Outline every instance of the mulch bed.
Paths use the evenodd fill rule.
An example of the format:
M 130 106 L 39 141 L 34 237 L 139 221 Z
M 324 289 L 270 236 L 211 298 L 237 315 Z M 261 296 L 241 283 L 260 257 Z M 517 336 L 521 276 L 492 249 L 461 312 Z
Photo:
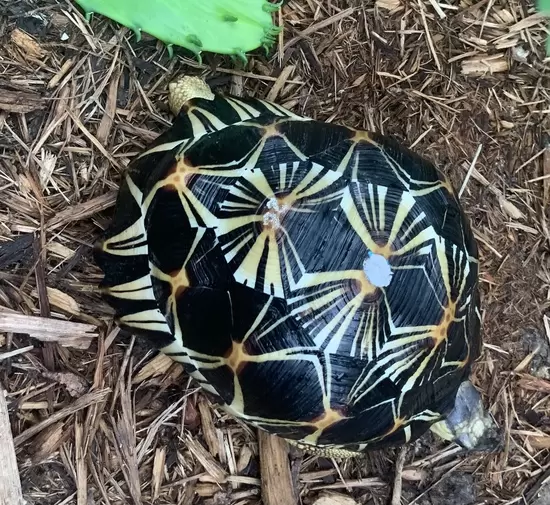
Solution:
M 257 440 L 257 433 L 210 404 L 180 367 L 114 327 L 111 311 L 95 290 L 102 274 L 91 259 L 92 244 L 108 222 L 121 177 L 129 161 L 172 122 L 166 101 L 168 83 L 180 74 L 201 74 L 220 90 L 269 98 L 303 115 L 390 134 L 441 165 L 459 191 L 480 245 L 484 348 L 472 378 L 505 434 L 503 451 L 493 454 L 464 454 L 459 448 L 427 435 L 407 448 L 402 471 L 395 472 L 398 450 L 370 452 L 364 458 L 339 461 L 290 451 L 287 458 L 294 495 L 304 504 L 388 504 L 396 478 L 402 481 L 401 504 L 549 504 L 550 463 L 550 89 L 545 49 L 546 23 L 531 4 L 514 0 L 464 0 L 447 4 L 432 0 L 326 1 L 290 0 L 279 15 L 285 27 L 272 54 L 253 53 L 247 66 L 209 53 L 200 64 L 179 48 L 171 60 L 165 47 L 149 36 L 136 43 L 132 32 L 98 15 L 89 25 L 71 2 L 22 0 L 0 5 L 0 382 L 5 391 L 23 494 L 29 505 L 149 504 L 268 505 L 260 456 L 275 458 L 281 447 Z

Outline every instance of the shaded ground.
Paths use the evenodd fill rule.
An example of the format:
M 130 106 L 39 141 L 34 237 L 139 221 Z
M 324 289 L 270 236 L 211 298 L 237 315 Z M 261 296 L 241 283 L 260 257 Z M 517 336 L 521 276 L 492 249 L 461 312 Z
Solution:
M 167 83 L 179 73 L 201 73 L 223 89 L 274 99 L 295 111 L 321 119 L 390 133 L 441 164 L 458 189 L 464 186 L 463 201 L 480 243 L 485 348 L 473 376 L 495 418 L 506 428 L 505 450 L 497 455 L 464 457 L 457 449 L 427 436 L 414 445 L 405 463 L 403 503 L 438 503 L 454 489 L 464 488 L 459 505 L 470 503 L 530 504 L 550 475 L 550 412 L 547 349 L 550 333 L 550 270 L 548 114 L 550 110 L 548 67 L 544 60 L 544 23 L 528 3 L 504 0 L 439 4 L 435 2 L 291 0 L 282 12 L 286 29 L 272 58 L 254 54 L 245 70 L 220 57 L 207 56 L 202 66 L 179 51 L 171 61 L 164 47 L 147 37 L 137 44 L 129 31 L 98 17 L 89 26 L 69 3 L 27 0 L 0 7 L 0 306 L 22 313 L 75 321 L 100 327 L 88 349 L 45 344 L 20 333 L 0 333 L 0 353 L 14 351 L 15 356 L 1 361 L 0 379 L 7 390 L 24 491 L 30 504 L 78 503 L 98 503 L 195 503 L 243 505 L 260 503 L 258 448 L 255 433 L 207 404 L 178 366 L 150 354 L 140 343 L 117 333 L 110 320 L 110 310 L 93 290 L 101 275 L 91 260 L 91 244 L 107 221 L 121 175 L 130 158 L 146 146 L 171 120 L 166 104 Z M 370 453 L 362 460 L 339 462 L 308 456 L 293 463 L 300 500 L 309 505 L 326 489 L 349 495 L 359 504 L 386 504 L 393 483 L 394 451 Z M 198 448 L 189 442 L 189 435 L 203 444 Z

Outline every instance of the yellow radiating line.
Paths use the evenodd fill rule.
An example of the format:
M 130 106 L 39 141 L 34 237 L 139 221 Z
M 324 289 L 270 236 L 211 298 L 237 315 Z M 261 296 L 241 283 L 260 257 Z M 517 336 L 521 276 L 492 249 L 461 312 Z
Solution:
M 279 318 L 272 324 L 267 328 L 259 334 L 257 335 L 256 340 L 258 341 L 275 329 L 278 326 L 286 321 L 292 317 L 290 314 L 287 315 Z
M 422 356 L 423 352 L 420 351 L 399 362 L 399 366 L 394 369 L 389 377 L 391 381 L 395 383 L 399 376 L 407 370 Z
M 368 184 L 367 189 L 368 187 L 369 198 L 368 202 L 370 209 L 371 213 L 372 221 L 376 230 L 380 230 L 378 221 L 377 220 L 375 212 L 374 186 L 372 184 Z
M 251 172 L 245 179 L 250 183 L 262 194 L 267 198 L 272 198 L 275 192 L 270 185 L 264 174 L 262 170 L 255 170 Z
M 292 169 L 291 176 L 289 183 L 289 187 L 291 187 L 294 183 L 294 177 L 295 177 L 297 172 L 300 165 L 300 162 L 298 161 L 294 161 L 292 165 Z
M 363 334 L 363 338 L 361 342 L 361 359 L 364 355 L 364 349 L 367 348 L 367 356 L 369 360 L 373 360 L 373 347 L 372 343 L 374 334 L 375 326 L 375 320 L 377 309 L 369 310 L 369 316 L 365 330 Z
M 238 417 L 244 413 L 245 404 L 244 402 L 244 398 L 241 385 L 237 374 L 235 374 L 233 379 L 234 383 L 234 388 L 233 401 L 228 406 L 233 412 Z
M 192 137 L 196 138 L 201 137 L 209 133 L 206 128 L 200 119 L 194 114 L 193 109 L 190 109 L 187 114 L 187 116 L 191 124 L 191 128 L 193 133 Z
M 216 116 L 211 113 L 205 109 L 198 107 L 197 107 L 193 109 L 199 112 L 210 122 L 216 132 L 224 129 L 228 127 L 228 125 L 223 122 Z
M 335 282 L 340 282 L 344 280 L 356 280 L 362 284 L 369 281 L 364 280 L 364 274 L 362 270 L 345 270 L 343 271 L 311 273 L 305 273 L 300 280 L 295 286 L 295 289 L 300 289 L 318 286 L 326 283 Z
M 352 199 L 349 189 L 346 190 L 340 204 L 351 225 L 366 246 L 372 251 L 376 251 L 380 248 L 372 238 L 357 210 Z
M 265 269 L 264 284 L 264 292 L 270 294 L 270 284 L 273 285 L 275 295 L 281 298 L 284 296 L 283 285 L 281 274 L 281 268 L 279 254 L 279 249 L 274 234 L 267 234 L 268 248 L 268 255 Z
M 324 167 L 316 163 L 313 163 L 312 166 L 295 188 L 293 190 L 291 194 L 295 196 L 296 199 L 303 197 L 307 195 L 297 195 L 300 193 L 323 171 Z
M 152 154 L 159 152 L 163 152 L 170 151 L 173 149 L 186 142 L 189 139 L 182 139 L 175 141 L 161 144 L 150 149 L 144 152 L 137 156 L 136 160 L 141 159 Z
M 228 263 L 232 261 L 243 247 L 249 242 L 254 239 L 254 235 L 251 231 L 251 233 L 246 234 L 242 240 L 235 244 L 239 238 L 234 240 L 222 247 L 222 251 Z
M 366 312 L 364 311 L 363 311 L 358 325 L 355 334 L 352 344 L 350 355 L 351 356 L 353 357 L 356 353 L 360 335 L 363 328 L 364 321 L 366 316 Z M 363 357 L 362 352 L 362 348 L 360 356 L 361 358 Z M 369 312 L 368 311 L 370 317 L 370 310 Z M 363 335 L 364 335 L 364 331 L 363 330 Z
M 304 198 L 309 197 L 324 190 L 328 188 L 336 182 L 341 176 L 335 172 L 331 170 L 326 173 L 314 184 L 308 189 L 300 193 L 300 198 Z M 327 195 L 319 200 L 325 200 L 332 195 Z
M 295 315 L 299 313 L 309 309 L 313 311 L 317 311 L 324 307 L 328 305 L 331 306 L 334 301 L 341 298 L 342 292 L 343 291 L 339 288 L 335 289 L 330 289 L 332 291 L 318 298 L 314 298 L 314 300 L 306 302 L 302 304 L 296 308 L 292 310 L 292 314 Z M 304 297 L 311 297 L 316 295 L 317 293 L 312 294 L 304 295 Z
M 425 339 L 431 337 L 431 331 L 437 329 L 437 325 L 423 327 L 431 329 L 428 332 L 397 339 L 385 342 L 382 348 L 382 352 L 384 352 L 406 346 Z M 393 333 L 392 336 L 396 336 Z M 409 331 L 411 328 L 409 326 Z
M 300 160 L 305 161 L 307 160 L 307 156 L 303 153 L 295 146 L 288 139 L 285 135 L 281 135 L 287 145 L 294 153 Z
M 262 309 L 243 338 L 242 343 L 244 343 L 256 329 L 259 325 L 265 316 L 273 300 L 273 297 L 270 297 L 264 305 Z
M 151 285 L 151 280 L 149 274 L 126 283 L 108 287 L 106 290 L 111 296 L 125 299 L 136 300 L 155 300 L 154 292 Z
M 105 240 L 102 245 L 102 249 L 109 254 L 117 256 L 135 256 L 148 254 L 148 246 L 146 242 L 138 247 L 134 247 L 132 246 L 135 244 L 146 240 L 143 218 L 141 217 L 129 227 L 118 234 Z M 128 241 L 124 245 L 124 247 L 132 247 L 131 249 L 116 249 L 116 245 L 124 241 Z
M 280 163 L 279 166 L 279 186 L 280 190 L 283 190 L 286 186 L 287 163 Z
M 226 97 L 226 100 L 232 107 L 243 121 L 253 117 L 253 118 L 257 118 L 262 114 L 258 110 L 246 103 L 236 98 L 232 97 Z
M 405 220 L 409 214 L 411 209 L 415 205 L 415 201 L 409 193 L 402 193 L 401 200 L 396 212 L 393 223 L 389 238 L 388 239 L 388 243 L 394 243 L 398 233 Z
M 409 189 L 410 185 L 410 177 L 400 166 L 391 156 L 389 156 L 383 148 L 379 148 L 381 153 L 392 170 L 398 179 L 405 187 L 405 188 Z
M 366 390 L 358 394 L 368 382 L 373 374 L 381 368 L 385 366 L 389 361 L 397 360 L 399 356 L 407 352 L 409 350 L 402 350 L 380 359 L 363 378 L 360 376 L 352 387 L 347 397 L 355 404 L 359 402 L 370 390 L 387 377 L 386 370 L 384 370 L 384 374 L 372 385 Z
M 237 269 L 234 273 L 234 277 L 236 281 L 243 284 L 246 282 L 247 286 L 254 287 L 258 274 L 259 266 L 267 237 L 267 234 L 264 230 L 256 239 L 254 243 Z
M 387 192 L 387 188 L 383 186 L 377 186 L 378 199 L 377 199 L 379 206 L 379 229 L 383 231 L 385 230 L 385 200 Z M 392 241 L 387 241 L 390 242 Z
M 354 163 L 352 169 L 352 174 L 351 181 L 355 182 L 359 182 L 358 175 L 358 169 L 360 156 L 360 152 L 355 152 L 356 143 L 352 143 L 346 154 L 336 169 L 337 173 L 343 173 L 349 165 L 349 162 L 353 154 L 355 153 Z
M 394 255 L 402 255 L 410 250 L 427 242 L 430 240 L 437 240 L 439 237 L 431 225 L 429 227 L 424 229 L 419 233 L 413 237 L 410 241 L 405 244 L 399 249 L 393 252 Z
M 359 201 L 364 214 L 368 224 L 369 228 L 373 230 L 374 226 L 371 220 L 369 208 L 368 210 L 367 205 L 368 199 L 363 197 L 360 184 L 358 182 L 356 186 L 359 193 Z
M 423 220 L 426 216 L 424 212 L 421 212 L 412 222 L 410 225 L 404 232 L 401 236 L 401 241 L 405 241 L 407 237 L 411 232 L 415 226 Z
M 447 259 L 445 247 L 445 243 L 444 239 L 440 238 L 436 238 L 436 243 L 435 247 L 437 256 L 441 271 L 441 275 L 445 286 L 447 296 L 449 302 L 451 299 L 451 291 L 449 267 Z
M 244 192 L 241 188 L 234 186 L 232 186 L 229 194 L 246 200 L 257 206 L 261 203 L 258 199 L 249 194 Z
M 423 196 L 427 195 L 441 189 L 442 188 L 446 186 L 440 182 L 436 182 L 433 186 L 419 190 L 412 190 L 410 191 L 412 195 L 416 197 Z M 419 182 L 417 181 L 411 181 L 417 183 Z
M 243 216 L 220 219 L 217 220 L 216 227 L 216 233 L 218 236 L 225 235 L 238 229 L 243 227 L 248 226 L 254 223 L 263 221 L 263 216 L 261 215 L 252 214 Z M 262 233 L 258 238 L 264 234 Z
M 330 292 L 331 293 L 336 290 L 337 291 L 342 288 L 331 285 L 318 288 L 318 289 L 313 292 L 307 292 L 309 293 L 299 295 L 291 298 L 287 298 L 287 304 L 292 305 L 306 301 L 303 303 L 310 303 L 308 300 L 313 297 L 318 297 Z
M 226 201 L 221 204 L 219 208 L 223 211 L 232 212 L 246 211 L 247 212 L 255 212 L 259 204 L 252 204 L 254 203 L 247 204 L 239 202 Z
M 336 354 L 343 338 L 351 325 L 353 319 L 357 312 L 360 307 L 362 296 L 358 295 L 352 300 L 346 304 L 346 308 L 349 308 L 349 311 L 347 315 L 344 319 L 339 328 L 329 339 L 329 343 L 326 348 L 326 353 L 332 353 Z

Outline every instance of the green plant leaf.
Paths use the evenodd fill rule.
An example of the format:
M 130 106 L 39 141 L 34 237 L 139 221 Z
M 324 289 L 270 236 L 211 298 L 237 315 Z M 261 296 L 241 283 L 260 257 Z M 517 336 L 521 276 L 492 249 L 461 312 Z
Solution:
M 240 58 L 248 52 L 263 46 L 271 47 L 275 40 L 276 35 L 280 29 L 272 24 L 272 14 L 281 4 L 270 3 L 266 0 L 74 0 L 86 13 L 87 19 L 93 13 L 99 13 L 133 30 L 139 39 L 141 31 L 148 33 L 162 41 L 168 46 L 175 45 L 183 47 L 198 55 L 203 51 L 234 55 Z

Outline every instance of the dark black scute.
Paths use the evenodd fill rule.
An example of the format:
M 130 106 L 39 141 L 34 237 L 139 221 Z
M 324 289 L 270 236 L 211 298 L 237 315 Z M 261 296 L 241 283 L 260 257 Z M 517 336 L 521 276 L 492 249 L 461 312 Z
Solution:
M 374 141 L 381 145 L 385 152 L 394 160 L 409 174 L 412 179 L 429 182 L 427 181 L 435 182 L 441 179 L 435 166 L 432 162 L 416 153 L 399 143 L 396 138 L 389 136 L 385 136 L 374 132 L 371 136 Z
M 115 286 L 136 280 L 148 274 L 149 270 L 148 258 L 146 255 L 132 256 L 114 256 L 107 253 L 98 248 L 94 249 L 94 258 L 97 263 L 104 272 L 104 277 L 100 284 L 101 288 L 106 287 Z
M 216 391 L 223 401 L 227 404 L 231 404 L 234 398 L 234 372 L 227 366 L 223 366 L 213 370 L 207 369 L 201 369 L 201 373 L 205 378 L 208 384 L 210 384 Z
M 243 393 L 245 404 L 245 413 L 250 415 L 290 421 L 307 421 L 323 416 L 322 391 L 314 365 L 308 361 L 298 360 L 270 361 L 263 363 L 247 363 L 239 374 L 239 378 Z
M 145 226 L 147 230 L 149 253 L 152 263 L 165 272 L 170 273 L 181 269 L 195 239 L 198 229 L 191 228 L 189 220 L 177 191 L 161 188 L 156 193 L 148 209 L 145 219 Z M 170 237 L 170 244 L 166 242 Z
M 425 326 L 430 324 L 437 325 L 443 315 L 443 307 L 447 303 L 446 294 L 441 271 L 437 259 L 430 255 L 410 255 L 406 257 L 398 258 L 400 269 L 395 269 L 392 281 L 386 289 L 386 298 L 391 309 L 393 321 L 396 327 Z M 406 286 L 414 286 L 415 297 L 411 299 L 411 290 L 405 289 Z
M 232 316 L 230 300 L 227 292 L 222 290 L 202 287 L 192 287 L 182 292 L 178 299 L 177 308 L 177 316 L 182 333 L 184 346 L 202 354 L 221 357 L 225 356 L 232 349 Z
M 315 121 L 288 121 L 278 125 L 277 129 L 282 134 L 305 155 L 309 157 L 315 157 L 353 137 L 354 131 L 342 126 Z
M 365 142 L 361 142 L 356 145 L 351 159 L 344 174 L 347 179 L 351 181 L 360 181 L 362 188 L 369 184 L 391 188 L 396 188 L 401 190 L 408 189 L 409 179 L 406 173 L 404 174 L 399 170 L 395 171 L 388 162 L 387 158 L 378 146 Z M 353 168 L 356 167 L 357 174 L 356 179 L 353 175 Z
M 261 141 L 263 130 L 255 126 L 247 126 L 246 124 L 236 126 L 206 135 L 197 140 L 186 152 L 186 157 L 193 166 L 225 165 L 233 162 L 237 160 L 243 160 L 243 165 L 249 157 L 252 149 L 256 145 Z M 230 165 L 230 169 L 238 168 L 238 166 Z M 221 166 L 219 170 L 225 170 Z
M 181 145 L 178 145 L 169 150 L 165 150 L 148 154 L 142 157 L 137 157 L 133 159 L 128 168 L 128 173 L 131 177 L 133 181 L 143 194 L 147 195 L 158 181 L 165 177 L 174 167 L 176 163 L 176 154 L 181 149 Z M 174 141 L 182 140 L 179 138 L 175 138 Z M 154 146 L 149 146 L 148 150 Z M 167 140 L 168 143 L 173 140 Z

